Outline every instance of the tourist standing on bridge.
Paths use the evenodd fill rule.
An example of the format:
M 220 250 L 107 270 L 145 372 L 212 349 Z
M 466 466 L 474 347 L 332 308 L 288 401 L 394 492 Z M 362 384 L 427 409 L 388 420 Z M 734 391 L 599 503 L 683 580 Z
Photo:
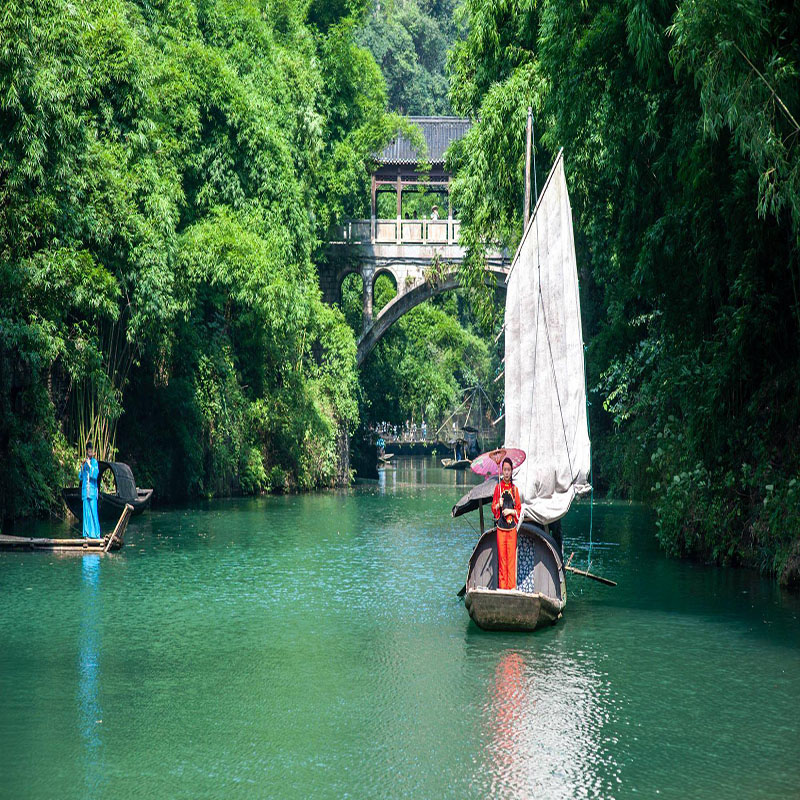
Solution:
M 494 490 L 491 508 L 496 521 L 498 561 L 498 589 L 516 589 L 516 564 L 517 532 L 516 527 L 521 511 L 521 500 L 518 488 L 513 484 L 512 477 L 513 464 L 510 458 L 505 458 L 502 463 L 502 476 Z

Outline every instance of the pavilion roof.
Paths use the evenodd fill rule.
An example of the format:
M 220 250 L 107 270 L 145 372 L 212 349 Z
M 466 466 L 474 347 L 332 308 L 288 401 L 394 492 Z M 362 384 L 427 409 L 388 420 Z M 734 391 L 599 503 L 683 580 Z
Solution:
M 427 143 L 428 151 L 428 161 L 432 164 L 443 164 L 446 150 L 452 142 L 463 137 L 471 126 L 471 121 L 467 118 L 448 116 L 441 117 L 421 116 L 411 116 L 407 119 L 420 127 Z M 418 154 L 404 136 L 400 135 L 388 145 L 376 159 L 380 165 L 407 165 L 416 164 L 418 160 Z

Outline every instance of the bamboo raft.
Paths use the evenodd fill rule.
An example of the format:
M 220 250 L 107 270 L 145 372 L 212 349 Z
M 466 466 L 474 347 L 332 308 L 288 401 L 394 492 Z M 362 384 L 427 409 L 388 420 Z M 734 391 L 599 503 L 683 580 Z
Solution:
M 132 504 L 126 504 L 120 517 L 112 533 L 102 538 L 93 539 L 85 538 L 41 538 L 6 535 L 0 535 L 0 550 L 25 551 L 40 551 L 82 554 L 103 554 L 121 549 L 124 544 L 124 537 L 133 509 Z

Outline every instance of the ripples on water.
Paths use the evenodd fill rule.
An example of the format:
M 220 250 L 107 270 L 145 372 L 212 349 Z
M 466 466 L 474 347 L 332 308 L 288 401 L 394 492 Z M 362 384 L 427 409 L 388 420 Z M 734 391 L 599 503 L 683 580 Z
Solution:
M 0 618 L 0 796 L 41 798 L 236 797 L 464 798 L 796 797 L 800 676 L 798 604 L 752 573 L 703 567 L 665 559 L 654 546 L 652 520 L 644 508 L 602 503 L 596 507 L 592 569 L 621 582 L 615 590 L 572 577 L 565 618 L 557 626 L 534 634 L 486 633 L 476 628 L 454 594 L 463 582 L 478 520 L 451 520 L 448 509 L 474 481 L 469 474 L 444 472 L 431 461 L 413 460 L 381 472 L 381 481 L 338 493 L 210 502 L 195 507 L 154 512 L 131 525 L 124 552 L 107 558 L 70 558 L 39 554 L 0 554 L 4 606 Z M 588 508 L 579 505 L 565 524 L 565 548 L 586 564 Z

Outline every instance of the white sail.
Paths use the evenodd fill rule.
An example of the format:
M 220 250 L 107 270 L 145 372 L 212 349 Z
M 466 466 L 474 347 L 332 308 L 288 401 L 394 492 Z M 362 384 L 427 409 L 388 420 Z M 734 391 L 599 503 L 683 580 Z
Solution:
M 507 283 L 505 323 L 505 446 L 524 449 L 528 457 L 514 477 L 523 499 L 523 517 L 545 524 L 561 518 L 568 510 L 574 496 L 589 491 L 590 451 L 586 409 L 583 344 L 577 271 L 571 213 L 561 151 L 555 161 L 516 254 Z

